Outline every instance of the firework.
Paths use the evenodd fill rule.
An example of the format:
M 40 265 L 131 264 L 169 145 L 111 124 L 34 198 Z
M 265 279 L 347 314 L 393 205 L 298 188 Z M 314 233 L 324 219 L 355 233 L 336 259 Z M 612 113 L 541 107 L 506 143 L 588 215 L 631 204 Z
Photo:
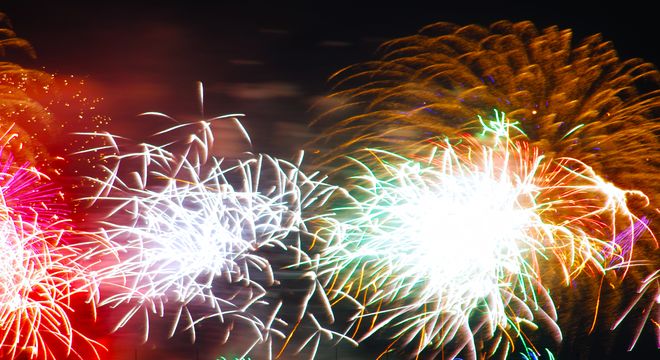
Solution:
M 72 354 L 82 359 L 76 347 L 83 343 L 89 345 L 96 355 L 98 344 L 81 333 L 73 325 L 69 318 L 73 311 L 72 302 L 77 295 L 91 304 L 94 300 L 94 283 L 77 260 L 93 253 L 87 253 L 80 248 L 66 245 L 63 240 L 73 234 L 67 222 L 66 213 L 58 213 L 56 205 L 51 206 L 55 189 L 51 186 L 43 183 L 44 176 L 26 165 L 15 166 L 11 163 L 12 155 L 0 151 L 3 161 L 0 167 L 0 357 L 7 358 L 53 359 L 63 357 L 62 348 L 66 349 L 64 353 L 68 356 Z
M 248 159 L 232 161 L 213 157 L 210 153 L 213 139 L 210 122 L 236 120 L 235 114 L 197 122 L 178 125 L 156 135 L 176 134 L 182 141 L 169 142 L 165 145 L 141 144 L 139 151 L 124 151 L 121 138 L 107 134 L 90 134 L 106 138 L 108 147 L 87 150 L 113 152 L 105 157 L 115 164 L 103 168 L 105 175 L 92 179 L 98 183 L 98 193 L 89 199 L 106 209 L 106 219 L 102 224 L 106 238 L 117 247 L 119 255 L 119 263 L 98 271 L 110 294 L 103 297 L 99 305 L 118 309 L 127 309 L 115 329 L 122 328 L 139 313 L 145 316 L 144 340 L 149 337 L 149 316 L 173 315 L 170 337 L 180 328 L 190 332 L 194 342 L 196 324 L 216 317 L 227 329 L 222 341 L 228 340 L 232 328 L 244 326 L 254 333 L 254 341 L 246 348 L 246 353 L 258 344 L 267 344 L 271 357 L 273 337 L 289 342 L 291 335 L 281 328 L 288 325 L 278 314 L 285 305 L 269 289 L 280 283 L 266 254 L 288 251 L 298 259 L 307 256 L 300 249 L 300 236 L 309 232 L 301 210 L 322 202 L 334 191 L 334 187 L 323 184 L 318 174 L 306 175 L 298 169 L 299 163 L 288 162 L 265 155 L 250 155 Z M 304 319 L 319 324 L 304 302 L 294 328 Z M 313 278 L 305 299 L 325 295 L 317 281 Z M 310 337 L 317 340 L 318 334 L 333 335 L 330 331 L 319 329 Z M 139 170 L 126 173 L 124 168 L 135 168 Z
M 365 148 L 379 148 L 401 154 L 409 154 L 421 140 L 437 136 L 459 137 L 465 133 L 477 135 L 486 122 L 474 119 L 485 118 L 496 107 L 518 121 L 512 139 L 525 141 L 551 159 L 567 157 L 579 160 L 600 176 L 600 187 L 604 192 L 606 183 L 614 184 L 609 189 L 626 188 L 639 190 L 648 196 L 650 206 L 643 207 L 631 202 L 629 206 L 648 218 L 648 230 L 619 245 L 624 247 L 612 261 L 611 266 L 622 270 L 611 273 L 636 279 L 642 303 L 653 303 L 653 284 L 640 283 L 657 271 L 657 209 L 660 203 L 657 182 L 660 158 L 657 115 L 660 104 L 658 85 L 659 74 L 655 66 L 640 59 L 621 60 L 612 45 L 599 35 L 590 36 L 575 46 L 571 30 L 554 27 L 539 30 L 532 23 L 500 21 L 488 27 L 439 23 L 425 27 L 417 34 L 387 42 L 380 47 L 380 59 L 348 67 L 331 76 L 336 88 L 326 103 L 332 105 L 315 123 L 326 128 L 314 144 L 320 154 L 320 164 L 332 172 L 352 166 L 345 153 L 371 164 L 372 154 L 359 150 Z M 555 279 L 546 279 L 545 286 L 561 294 L 559 321 L 568 329 L 568 338 L 589 341 L 583 334 L 592 332 L 600 309 L 612 314 L 628 293 L 620 284 L 621 280 L 598 281 L 575 279 L 578 289 L 565 287 L 565 273 Z M 615 229 L 596 226 L 596 232 L 608 232 L 607 239 L 629 225 L 627 220 Z M 592 344 L 578 345 L 580 349 L 605 349 L 603 336 Z M 601 325 L 609 329 L 618 319 L 609 322 Z M 594 232 L 584 223 L 584 232 Z M 641 262 L 649 266 L 631 266 Z M 645 313 L 637 319 L 647 319 Z M 640 203 L 647 204 L 645 196 Z
M 477 351 L 492 355 L 498 350 L 506 354 L 513 345 L 512 338 L 524 339 L 520 332 L 525 327 L 535 329 L 541 322 L 559 342 L 561 336 L 553 303 L 543 284 L 549 266 L 559 271 L 566 286 L 583 272 L 603 273 L 610 263 L 622 264 L 628 261 L 610 230 L 620 225 L 616 219 L 624 218 L 626 224 L 639 220 L 626 208 L 626 194 L 644 197 L 642 193 L 618 189 L 597 175 L 590 167 L 573 158 L 548 159 L 524 142 L 511 142 L 507 133 L 516 127 L 501 114 L 494 122 L 485 125 L 481 140 L 466 135 L 458 144 L 436 143 L 407 156 L 383 150 L 368 149 L 369 157 L 357 155 L 347 205 L 336 208 L 337 219 L 329 218 L 322 237 L 328 243 L 318 258 L 319 273 L 332 299 L 339 301 L 348 299 L 361 308 L 355 318 L 353 334 L 363 340 L 383 328 L 391 328 L 396 343 L 403 347 L 417 340 L 415 355 L 425 350 L 451 357 L 462 351 L 475 358 Z M 494 339 L 490 349 L 477 349 L 476 341 Z M 470 320 L 478 319 L 476 327 Z

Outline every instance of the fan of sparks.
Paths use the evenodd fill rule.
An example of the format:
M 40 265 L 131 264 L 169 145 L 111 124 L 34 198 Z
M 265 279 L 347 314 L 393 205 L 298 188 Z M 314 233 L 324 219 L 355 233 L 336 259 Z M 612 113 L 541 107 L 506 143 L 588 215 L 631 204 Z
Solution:
M 169 142 L 165 145 L 140 144 L 137 151 L 126 150 L 125 139 L 109 134 L 85 134 L 103 137 L 108 145 L 86 151 L 102 151 L 111 165 L 103 167 L 104 176 L 91 179 L 98 184 L 98 192 L 88 200 L 101 205 L 106 218 L 102 223 L 104 235 L 115 247 L 119 255 L 116 264 L 102 266 L 97 273 L 103 284 L 100 305 L 125 310 L 115 329 L 123 327 L 138 314 L 144 316 L 144 341 L 149 337 L 149 316 L 173 318 L 169 335 L 174 335 L 178 329 L 189 330 L 194 342 L 196 324 L 215 317 L 228 328 L 222 338 L 226 341 L 235 327 L 244 326 L 252 330 L 254 340 L 245 350 L 245 354 L 258 344 L 266 344 L 271 358 L 273 338 L 289 341 L 293 332 L 286 333 L 288 324 L 277 314 L 286 304 L 268 291 L 270 287 L 278 284 L 278 278 L 266 254 L 289 251 L 299 260 L 306 255 L 299 251 L 300 235 L 308 232 L 302 210 L 322 202 L 334 191 L 334 187 L 324 184 L 317 173 L 307 176 L 298 169 L 298 164 L 263 155 L 247 155 L 248 159 L 228 160 L 214 157 L 209 153 L 214 141 L 212 126 L 213 121 L 232 121 L 243 130 L 235 114 L 178 125 L 161 132 L 155 136 L 190 134 L 185 140 Z M 297 325 L 306 317 L 316 328 L 306 342 L 335 334 L 322 328 L 305 304 L 298 310 Z M 305 297 L 326 296 L 317 280 L 311 276 L 313 281 Z M 158 112 L 146 115 L 167 116 Z M 324 311 L 331 313 L 329 306 Z
M 351 169 L 353 175 L 344 200 L 335 202 L 336 216 L 327 218 L 318 238 L 326 242 L 316 263 L 331 300 L 353 302 L 359 309 L 354 318 L 352 336 L 362 340 L 385 328 L 394 339 L 387 351 L 402 346 L 415 346 L 414 356 L 426 352 L 452 357 L 461 354 L 468 358 L 512 351 L 516 339 L 539 355 L 522 331 L 537 328 L 541 325 L 560 342 L 561 336 L 553 303 L 544 283 L 547 272 L 557 272 L 565 284 L 582 273 L 602 273 L 613 267 L 625 266 L 628 260 L 615 238 L 616 228 L 638 221 L 625 204 L 628 196 L 646 197 L 639 192 L 622 190 L 607 182 L 584 163 L 572 158 L 548 159 L 524 141 L 513 143 L 508 134 L 519 129 L 497 112 L 496 120 L 484 125 L 482 135 L 442 141 L 429 141 L 409 155 L 376 149 L 366 149 L 370 156 L 358 155 Z
M 15 164 L 11 153 L 4 151 L 5 145 L 14 138 L 8 130 L 0 139 L 0 230 L 0 358 L 57 359 L 65 354 L 83 358 L 78 349 L 81 343 L 87 344 L 97 358 L 96 348 L 100 345 L 84 335 L 73 326 L 70 316 L 73 312 L 72 303 L 76 298 L 79 303 L 87 302 L 93 311 L 95 296 L 95 283 L 80 261 L 101 247 L 89 247 L 85 253 L 85 241 L 71 246 L 66 241 L 76 234 L 71 228 L 65 212 L 57 203 L 58 189 L 48 182 L 48 178 L 27 163 L 20 165 Z

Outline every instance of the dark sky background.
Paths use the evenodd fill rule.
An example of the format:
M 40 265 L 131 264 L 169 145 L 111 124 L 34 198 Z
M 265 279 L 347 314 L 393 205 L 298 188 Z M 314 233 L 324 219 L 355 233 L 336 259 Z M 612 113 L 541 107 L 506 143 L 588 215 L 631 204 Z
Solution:
M 658 14 L 640 1 L 620 1 L 614 5 L 596 4 L 589 6 L 579 0 L 562 4 L 549 1 L 514 4 L 497 0 L 483 2 L 467 1 L 399 2 L 388 6 L 385 1 L 348 2 L 328 1 L 289 2 L 273 1 L 266 4 L 243 0 L 233 1 L 109 1 L 103 4 L 92 1 L 34 1 L 0 0 L 0 11 L 11 17 L 17 35 L 30 41 L 37 51 L 38 60 L 22 64 L 42 68 L 51 73 L 72 74 L 83 77 L 104 97 L 106 109 L 113 120 L 110 130 L 119 134 L 141 136 L 160 125 L 146 124 L 152 120 L 135 116 L 146 111 L 158 111 L 189 120 L 199 113 L 195 81 L 204 82 L 206 114 L 246 113 L 244 124 L 250 133 L 256 150 L 278 155 L 290 154 L 310 137 L 305 125 L 315 117 L 310 107 L 330 90 L 327 79 L 332 73 L 350 64 L 373 59 L 377 46 L 385 40 L 413 34 L 422 27 L 437 21 L 487 25 L 498 20 L 531 20 L 540 28 L 553 25 L 573 29 L 575 41 L 599 32 L 612 41 L 622 58 L 640 57 L 658 65 Z M 351 356 L 324 353 L 327 358 L 369 358 L 364 353 Z M 144 348 L 135 349 L 135 359 L 149 359 Z
M 199 114 L 195 81 L 204 81 L 206 114 L 245 113 L 244 123 L 252 135 L 257 152 L 280 144 L 271 137 L 286 133 L 305 132 L 305 126 L 315 116 L 310 105 L 329 90 L 328 76 L 345 66 L 373 58 L 377 46 L 385 40 L 412 34 L 425 25 L 438 21 L 448 21 L 460 24 L 476 23 L 486 25 L 498 20 L 532 20 L 540 28 L 553 25 L 573 29 L 576 40 L 598 32 L 613 41 L 622 58 L 640 57 L 658 64 L 656 13 L 643 5 L 628 1 L 614 5 L 596 4 L 590 7 L 577 1 L 567 4 L 545 1 L 514 4 L 503 1 L 474 2 L 468 1 L 399 2 L 387 6 L 385 1 L 326 1 L 292 2 L 274 1 L 267 4 L 250 1 L 115 1 L 102 3 L 91 1 L 27 1 L 1 0 L 0 10 L 11 16 L 17 34 L 30 41 L 37 50 L 38 60 L 32 65 L 45 67 L 48 72 L 80 75 L 99 88 L 115 127 L 126 131 L 126 124 L 136 131 L 136 114 L 147 111 L 160 111 L 179 117 L 188 117 Z

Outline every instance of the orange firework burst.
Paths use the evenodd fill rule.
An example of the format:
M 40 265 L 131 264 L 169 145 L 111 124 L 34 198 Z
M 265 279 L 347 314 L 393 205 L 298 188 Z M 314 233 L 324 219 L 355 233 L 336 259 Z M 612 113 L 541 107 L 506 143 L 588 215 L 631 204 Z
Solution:
M 660 75 L 653 65 L 638 59 L 621 61 L 610 42 L 604 42 L 600 35 L 591 36 L 576 47 L 572 46 L 572 31 L 551 27 L 540 31 L 530 22 L 513 23 L 502 21 L 485 28 L 477 25 L 459 26 L 446 23 L 438 23 L 425 27 L 416 35 L 389 41 L 381 46 L 382 58 L 343 69 L 333 76 L 338 90 L 330 97 L 343 105 L 335 107 L 320 120 L 341 117 L 322 137 L 327 140 L 329 134 L 343 144 L 333 155 L 338 155 L 350 148 L 408 143 L 417 141 L 427 133 L 451 136 L 465 131 L 472 132 L 481 125 L 474 121 L 478 116 L 487 117 L 495 107 L 517 121 L 531 144 L 553 158 L 568 156 L 579 159 L 621 186 L 639 189 L 656 197 L 658 193 L 656 180 L 659 176 L 660 150 L 657 134 L 660 128 L 657 116 L 660 105 Z

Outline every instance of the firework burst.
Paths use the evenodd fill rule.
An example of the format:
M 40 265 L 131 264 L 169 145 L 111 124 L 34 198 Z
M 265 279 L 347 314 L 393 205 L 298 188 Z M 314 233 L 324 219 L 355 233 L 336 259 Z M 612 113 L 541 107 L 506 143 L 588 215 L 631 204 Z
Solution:
M 93 179 L 98 185 L 98 192 L 90 200 L 105 208 L 106 218 L 102 223 L 105 236 L 118 250 L 118 264 L 99 269 L 98 276 L 102 278 L 109 295 L 102 297 L 100 305 L 126 310 L 115 329 L 123 327 L 138 314 L 145 315 L 145 341 L 149 335 L 149 317 L 171 315 L 173 319 L 169 335 L 173 336 L 177 329 L 189 330 L 194 342 L 196 325 L 205 320 L 215 318 L 227 328 L 222 340 L 226 342 L 235 327 L 245 326 L 255 334 L 245 353 L 258 344 L 267 344 L 270 357 L 274 339 L 285 340 L 282 352 L 303 319 L 317 325 L 317 318 L 307 308 L 306 301 L 297 311 L 294 330 L 286 330 L 288 325 L 278 313 L 288 306 L 271 291 L 280 283 L 268 257 L 269 253 L 288 252 L 297 258 L 290 263 L 300 263 L 305 254 L 300 251 L 300 235 L 309 233 L 305 225 L 311 220 L 303 217 L 302 210 L 322 202 L 335 190 L 315 174 L 307 176 L 298 169 L 302 156 L 296 164 L 264 155 L 249 155 L 249 159 L 237 160 L 217 159 L 210 154 L 213 142 L 212 121 L 236 121 L 237 114 L 178 125 L 158 133 L 158 136 L 175 133 L 182 141 L 169 142 L 165 145 L 141 144 L 139 151 L 125 151 L 122 144 L 125 140 L 109 134 L 86 134 L 105 138 L 109 146 L 86 151 L 104 151 L 108 160 L 115 164 L 102 168 L 106 175 Z M 312 279 L 304 299 L 325 295 L 316 279 Z M 305 343 L 313 344 L 321 335 L 333 337 L 334 333 L 319 326 Z M 124 172 L 137 167 L 137 171 Z M 325 311 L 332 314 L 328 306 Z
M 458 144 L 435 143 L 408 156 L 382 150 L 366 150 L 370 158 L 359 154 L 352 170 L 357 173 L 348 189 L 348 205 L 335 208 L 338 218 L 327 218 L 328 225 L 321 233 L 327 244 L 318 258 L 319 273 L 332 299 L 339 301 L 348 299 L 361 308 L 355 318 L 353 334 L 363 340 L 383 328 L 389 328 L 394 332 L 392 345 L 405 346 L 417 340 L 415 355 L 426 351 L 451 357 L 462 351 L 468 356 L 477 357 L 477 352 L 490 356 L 499 351 L 505 355 L 512 349 L 514 337 L 527 345 L 522 328 L 534 329 L 541 324 L 559 341 L 561 336 L 553 303 L 543 283 L 548 266 L 559 270 L 566 286 L 583 272 L 603 273 L 611 263 L 624 264 L 628 262 L 610 229 L 638 220 L 626 207 L 626 195 L 645 197 L 640 192 L 620 190 L 597 175 L 590 167 L 573 158 L 548 159 L 524 142 L 512 142 L 507 135 L 516 125 L 506 121 L 503 115 L 485 126 L 481 141 L 471 136 L 463 137 Z
M 97 356 L 96 349 L 99 345 L 76 329 L 69 318 L 73 312 L 72 303 L 77 296 L 94 305 L 95 284 L 78 261 L 94 252 L 85 252 L 82 247 L 65 245 L 65 238 L 74 235 L 64 212 L 60 212 L 52 197 L 57 190 L 45 182 L 46 177 L 27 165 L 15 166 L 11 161 L 12 155 L 1 150 L 2 162 L 0 168 L 0 357 L 7 358 L 53 359 L 71 355 L 83 358 L 76 348 L 85 342 Z

